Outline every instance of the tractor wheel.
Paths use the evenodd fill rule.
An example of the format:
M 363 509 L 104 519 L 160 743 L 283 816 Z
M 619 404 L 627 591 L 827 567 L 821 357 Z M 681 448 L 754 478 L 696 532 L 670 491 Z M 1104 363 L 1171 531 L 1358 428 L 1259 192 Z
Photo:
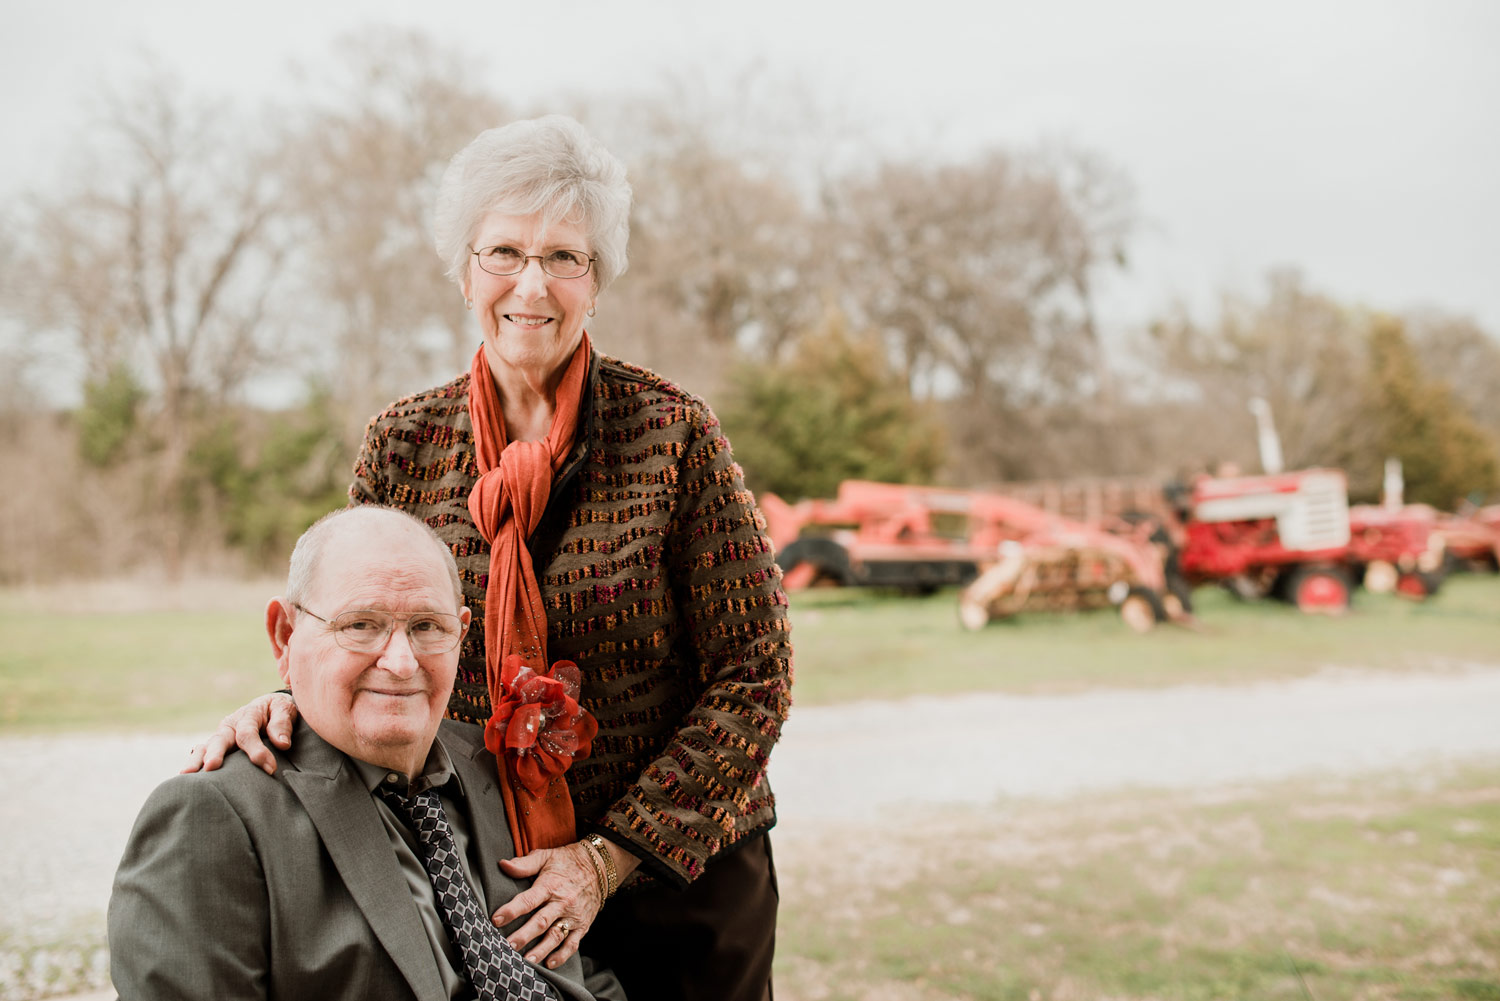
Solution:
M 1438 574 L 1417 571 L 1401 574 L 1394 589 L 1399 596 L 1417 601 L 1422 601 L 1434 594 L 1439 589 L 1442 577 Z
M 850 586 L 856 583 L 852 570 L 849 555 L 842 545 L 831 539 L 816 537 L 796 539 L 776 555 L 785 576 L 796 574 L 793 580 L 806 586 L 827 586 L 830 581 L 838 586 Z M 799 569 L 804 566 L 812 566 L 812 573 Z
M 1347 571 L 1335 566 L 1301 566 L 1293 570 L 1286 579 L 1285 592 L 1287 600 L 1294 604 L 1302 613 L 1340 615 L 1349 608 L 1351 587 Z
M 1122 619 L 1131 630 L 1139 634 L 1147 633 L 1159 622 L 1167 621 L 1168 615 L 1160 597 L 1152 590 L 1140 587 L 1132 587 L 1119 606 L 1119 612 Z
M 1186 615 L 1191 615 L 1193 611 L 1192 593 L 1193 587 L 1177 567 L 1170 562 L 1167 567 L 1165 576 L 1167 592 L 1164 598 L 1170 609 L 1171 603 L 1175 602 L 1178 611 Z

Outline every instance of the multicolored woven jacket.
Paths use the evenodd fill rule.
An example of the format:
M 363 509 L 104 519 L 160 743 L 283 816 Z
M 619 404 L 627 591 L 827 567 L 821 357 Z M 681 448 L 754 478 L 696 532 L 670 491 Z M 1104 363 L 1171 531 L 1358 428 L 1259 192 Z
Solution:
M 774 800 L 764 772 L 789 707 L 792 672 L 786 600 L 763 521 L 708 405 L 647 370 L 594 354 L 575 447 L 554 485 L 545 515 L 529 543 L 547 611 L 550 659 L 573 659 L 583 671 L 582 702 L 600 723 L 590 758 L 574 762 L 568 778 L 580 827 L 605 832 L 643 857 L 643 870 L 681 884 L 693 880 L 714 856 L 775 824 Z M 370 421 L 356 466 L 350 501 L 394 505 L 423 518 L 452 548 L 475 624 L 464 643 L 449 716 L 482 724 L 489 716 L 482 633 L 490 548 L 471 521 L 466 502 L 477 477 L 465 375 L 445 385 L 399 400 Z

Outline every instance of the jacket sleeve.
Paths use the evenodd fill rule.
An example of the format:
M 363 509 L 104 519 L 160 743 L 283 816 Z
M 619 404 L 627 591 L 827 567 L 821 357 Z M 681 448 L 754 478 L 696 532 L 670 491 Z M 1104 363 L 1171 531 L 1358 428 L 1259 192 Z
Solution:
M 376 415 L 368 424 L 355 464 L 353 478 L 348 491 L 350 507 L 365 504 L 385 504 L 388 491 L 384 470 L 381 459 L 384 449 L 386 434 L 380 415 Z
M 179 776 L 161 785 L 149 798 L 135 824 L 114 881 L 108 912 L 111 978 L 121 1000 L 264 999 L 269 968 L 269 915 L 267 891 L 260 862 L 241 818 L 217 787 L 200 776 Z
M 677 467 L 679 493 L 669 528 L 666 558 L 697 698 L 660 755 L 648 764 L 637 783 L 609 811 L 601 825 L 614 839 L 646 851 L 648 869 L 684 885 L 696 878 L 715 855 L 774 824 L 774 800 L 764 777 L 770 752 L 779 736 L 790 705 L 792 661 L 786 598 L 764 523 L 713 413 L 705 406 L 698 411 Z

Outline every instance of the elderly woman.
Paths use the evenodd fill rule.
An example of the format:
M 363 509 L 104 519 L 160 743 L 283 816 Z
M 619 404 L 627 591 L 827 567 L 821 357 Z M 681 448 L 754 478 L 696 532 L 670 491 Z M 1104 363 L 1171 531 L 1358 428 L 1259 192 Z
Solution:
M 481 724 L 503 765 L 499 776 L 520 856 L 502 867 L 535 883 L 494 916 L 498 924 L 532 912 L 511 941 L 553 967 L 580 949 L 614 969 L 633 998 L 768 999 L 778 890 L 766 833 L 776 820 L 765 768 L 788 709 L 791 663 L 785 600 L 770 543 L 714 415 L 705 403 L 651 372 L 596 352 L 585 327 L 600 295 L 625 268 L 630 190 L 621 163 L 569 118 L 551 116 L 484 132 L 453 159 L 442 181 L 435 212 L 436 248 L 474 316 L 482 341 L 468 372 L 441 386 L 399 400 L 371 420 L 355 469 L 350 501 L 400 506 L 423 519 L 453 548 L 469 604 L 483 624 L 465 642 L 449 715 Z M 285 747 L 293 712 L 289 697 L 267 696 L 230 717 L 188 766 L 214 767 L 236 742 L 270 770 L 258 730 Z

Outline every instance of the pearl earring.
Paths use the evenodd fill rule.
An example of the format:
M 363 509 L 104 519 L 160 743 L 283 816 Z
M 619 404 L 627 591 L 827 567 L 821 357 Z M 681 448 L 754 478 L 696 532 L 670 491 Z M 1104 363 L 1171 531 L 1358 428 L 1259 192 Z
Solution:
M 472 299 L 466 297 L 464 301 L 465 303 L 465 309 L 472 309 Z

